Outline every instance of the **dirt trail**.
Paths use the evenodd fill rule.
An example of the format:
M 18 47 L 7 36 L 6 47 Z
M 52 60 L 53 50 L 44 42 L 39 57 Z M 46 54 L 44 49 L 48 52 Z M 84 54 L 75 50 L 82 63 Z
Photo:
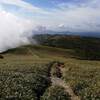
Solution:
M 72 89 L 69 84 L 68 84 L 63 80 L 62 79 L 55 76 L 52 76 L 51 79 L 52 85 L 56 85 L 64 87 L 66 92 L 69 93 L 70 97 L 71 95 L 71 100 L 82 100 L 77 96 L 75 95 Z M 62 71 L 63 73 L 62 68 L 59 68 L 62 74 Z
M 52 83 L 52 85 L 58 85 L 64 87 L 66 92 L 68 92 L 71 97 L 72 100 L 80 100 L 80 98 L 74 94 L 70 86 L 67 84 L 61 79 L 56 77 L 52 77 L 51 79 Z

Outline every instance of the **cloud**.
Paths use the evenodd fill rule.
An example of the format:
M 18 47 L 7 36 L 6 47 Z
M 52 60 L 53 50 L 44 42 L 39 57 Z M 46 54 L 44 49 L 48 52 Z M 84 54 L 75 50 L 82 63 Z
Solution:
M 0 13 L 0 52 L 2 52 L 11 48 L 14 48 L 18 46 L 28 44 L 30 43 L 29 38 L 32 36 L 31 31 L 33 30 L 33 26 L 34 26 L 32 22 L 28 20 L 24 19 L 23 19 L 12 14 L 8 12 L 1 10 Z
M 47 30 L 62 31 L 82 32 L 100 32 L 100 0 L 88 0 L 84 2 L 78 2 L 80 3 L 72 2 L 62 3 L 56 4 L 56 7 L 54 8 L 47 9 L 34 6 L 34 5 L 29 3 L 22 0 L 0 0 L 0 52 L 4 51 L 10 48 L 16 47 L 17 46 L 26 44 L 30 43 L 29 39 L 28 38 L 32 36 L 31 31 L 38 33 L 38 32 L 35 31 L 43 31 L 43 32 Z M 4 5 L 2 4 L 12 5 L 21 8 L 21 11 L 16 11 L 12 13 L 11 12 L 7 10 L 7 11 L 3 9 Z M 26 11 L 30 13 L 25 14 L 27 13 L 23 11 Z M 25 16 L 20 16 L 24 13 Z M 27 17 L 27 16 L 30 16 L 28 20 Z M 17 14 L 17 15 L 15 14 L 16 12 Z
M 49 12 L 47 12 L 41 8 L 35 6 L 29 3 L 25 2 L 22 0 L 0 0 L 1 5 L 2 4 L 5 4 L 17 6 L 21 8 L 22 9 L 30 11 L 28 12 L 36 13 L 40 13 L 45 14 Z
M 57 26 L 63 23 L 64 25 L 64 27 L 66 27 L 66 31 L 68 28 L 67 27 L 69 27 L 69 30 L 68 31 L 83 32 L 100 32 L 100 26 L 98 25 L 100 20 L 100 0 L 87 0 L 89 1 L 82 3 L 84 2 L 80 3 L 62 3 L 58 5 L 56 9 L 53 9 L 51 14 L 49 14 L 47 19 L 44 22 L 48 24 L 48 22 L 50 26 L 51 24 L 52 29 L 56 29 L 57 31 Z
M 100 20 L 100 0 L 84 0 L 84 2 L 80 0 L 73 0 L 70 2 L 63 2 L 57 3 L 55 8 L 51 8 L 48 10 L 44 8 L 37 7 L 32 4 L 29 3 L 22 0 L 0 0 L 0 3 L 7 4 L 9 4 L 17 6 L 21 8 L 22 10 L 17 14 L 20 15 L 24 13 L 26 13 L 23 15 L 27 16 L 31 16 L 29 18 L 35 22 L 35 26 L 44 26 L 48 28 L 46 29 L 55 30 L 62 30 L 67 31 L 84 32 L 100 32 L 100 26 L 98 25 Z M 64 24 L 64 29 L 58 26 L 62 24 Z M 23 11 L 31 12 L 30 13 L 26 14 L 27 13 Z

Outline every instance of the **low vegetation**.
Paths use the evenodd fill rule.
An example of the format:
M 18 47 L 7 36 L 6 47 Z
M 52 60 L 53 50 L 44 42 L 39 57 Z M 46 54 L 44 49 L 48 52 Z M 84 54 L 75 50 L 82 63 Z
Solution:
M 16 70 L 15 68 L 13 71 L 13 69 L 9 71 L 7 71 L 7 69 L 5 70 L 0 70 L 0 99 L 7 100 L 5 99 L 10 100 L 37 100 L 44 92 L 46 88 L 50 86 L 51 82 L 49 76 L 49 66 L 47 65 L 38 65 L 28 66 L 24 65 L 24 66 L 25 67 L 21 66 L 22 67 L 27 69 L 25 70 L 20 70 L 20 67 Z M 14 69 L 14 67 L 16 68 L 16 66 L 13 66 Z M 9 70 L 9 67 L 8 69 Z
M 59 86 L 51 86 L 51 87 L 47 89 L 43 96 L 42 95 L 41 100 L 71 100 L 71 98 L 69 94 L 67 93 L 66 92 L 63 87 Z
M 99 100 L 100 98 L 100 62 L 98 61 L 92 61 L 80 60 L 70 59 L 66 61 L 66 65 L 64 69 L 64 73 L 63 71 L 64 75 L 63 78 L 66 82 L 70 84 L 75 94 L 81 97 L 82 100 Z
M 68 51 L 73 51 L 73 53 L 71 52 L 71 54 L 72 54 L 74 58 L 80 59 L 93 60 L 100 60 L 100 44 L 99 46 L 100 42 L 100 38 L 86 37 L 78 36 L 64 35 L 66 34 L 61 35 L 63 34 L 58 34 L 52 35 L 48 34 L 40 35 L 42 34 L 38 35 L 37 35 L 32 38 L 34 38 L 42 45 L 50 46 L 60 48 L 68 49 L 70 50 Z
M 58 99 L 57 93 L 61 96 L 58 98 L 64 98 L 60 95 L 62 95 L 63 92 L 64 94 L 64 89 L 61 88 L 63 87 L 53 87 L 51 82 L 50 75 L 55 76 L 61 78 L 68 84 L 69 84 L 72 89 L 76 95 L 78 95 L 81 99 L 82 100 L 100 100 L 100 62 L 98 58 L 99 58 L 99 47 L 98 43 L 99 43 L 99 39 L 93 39 L 93 44 L 92 46 L 92 41 L 90 38 L 86 43 L 84 39 L 85 44 L 89 44 L 85 47 L 93 48 L 91 52 L 86 50 L 86 52 L 78 52 L 84 49 L 77 48 L 79 49 L 77 50 L 76 51 L 76 47 L 65 49 L 62 48 L 66 48 L 61 46 L 61 49 L 58 42 L 58 45 L 56 49 L 56 45 L 54 45 L 51 47 L 45 46 L 47 45 L 37 46 L 25 46 L 10 50 L 4 53 L 0 54 L 1 55 L 0 64 L 0 99 L 3 100 L 41 100 L 39 99 L 46 100 L 52 100 L 53 95 L 52 92 Z M 51 61 L 59 61 L 64 63 L 64 67 L 61 73 L 58 62 L 56 64 L 56 65 Z M 84 61 L 84 53 L 86 53 L 86 58 Z M 82 41 L 84 40 L 82 40 L 79 45 L 79 48 L 81 44 L 83 46 Z M 56 37 L 57 41 L 58 41 L 59 37 Z M 94 44 L 96 48 L 97 46 L 98 48 L 94 49 Z M 68 96 L 68 95 L 63 97 L 65 98 L 70 96 Z M 50 91 L 51 95 L 48 94 Z M 52 69 L 49 67 L 52 66 Z M 66 100 L 64 99 L 59 99 L 62 100 Z M 55 42 L 53 43 L 55 44 L 57 43 Z M 71 41 L 70 38 L 69 41 Z M 51 46 L 51 45 L 52 44 L 48 45 Z M 78 46 L 77 43 L 76 46 Z M 74 52 L 78 51 L 77 52 L 77 53 Z M 93 51 L 96 50 L 95 52 Z

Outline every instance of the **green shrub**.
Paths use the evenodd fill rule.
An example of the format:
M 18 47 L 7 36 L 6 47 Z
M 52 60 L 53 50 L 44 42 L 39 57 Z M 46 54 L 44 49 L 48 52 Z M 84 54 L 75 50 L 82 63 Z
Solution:
M 100 100 L 100 90 L 98 85 L 97 87 L 95 83 L 95 86 L 94 83 L 92 87 L 92 84 L 92 83 L 88 81 L 81 81 L 77 83 L 76 83 L 73 88 L 75 94 L 80 95 L 81 96 L 81 100 Z M 90 83 L 91 85 L 89 85 Z
M 80 95 L 81 91 L 86 88 L 88 87 L 88 83 L 85 81 L 80 81 L 74 85 L 73 90 L 75 94 Z
M 23 76 L 23 74 L 17 73 L 11 73 L 10 76 L 6 77 L 2 76 L 4 77 L 0 77 L 0 100 L 4 99 L 5 100 L 37 100 L 36 94 L 32 89 L 29 83 L 26 82 Z
M 33 73 L 35 74 L 33 74 L 29 76 L 28 77 L 26 81 L 29 83 L 30 83 L 32 89 L 36 92 L 38 96 L 42 95 L 45 90 L 49 85 L 50 87 L 50 84 L 51 82 L 49 77 L 45 76 L 43 76 L 39 74 Z
M 39 99 L 42 94 L 43 96 L 43 94 L 47 87 L 51 85 L 51 81 L 49 75 L 50 72 L 49 67 L 48 65 L 41 65 L 37 64 L 39 65 L 30 66 L 26 66 L 24 65 L 23 69 L 19 70 L 20 69 L 15 70 L 11 69 L 12 70 L 0 70 L 0 100 L 2 99 L 3 100 L 3 99 L 6 100 L 4 99 L 11 100 L 35 100 Z M 26 68 L 30 68 L 29 67 L 31 68 L 27 70 Z M 17 67 L 22 67 L 21 65 Z M 16 68 L 16 66 L 12 67 L 15 68 Z M 8 66 L 11 67 L 13 66 Z
M 70 95 L 65 91 L 63 87 L 57 86 L 52 86 L 46 90 L 44 94 L 41 98 L 41 100 L 71 100 Z
M 87 88 L 82 90 L 80 94 L 81 95 L 81 99 L 84 100 L 100 100 L 100 91 L 98 87 L 92 86 L 94 87 L 89 87 Z

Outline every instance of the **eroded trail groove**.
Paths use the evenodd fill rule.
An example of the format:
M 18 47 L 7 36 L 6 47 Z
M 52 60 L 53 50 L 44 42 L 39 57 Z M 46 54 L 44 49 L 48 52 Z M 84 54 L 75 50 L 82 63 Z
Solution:
M 63 80 L 59 77 L 57 76 L 51 75 L 51 79 L 52 85 L 58 86 L 62 86 L 65 90 L 68 94 L 69 92 L 70 97 L 71 95 L 71 100 L 82 100 L 77 96 L 75 95 L 72 89 L 69 84 L 68 84 Z M 58 73 L 62 73 L 62 68 L 62 67 L 56 65 L 55 67 L 57 67 L 60 72 L 61 70 L 61 72 Z
M 56 85 L 64 87 L 66 92 L 70 94 L 68 95 L 70 95 L 72 100 L 80 100 L 80 98 L 74 94 L 70 86 L 67 84 L 61 79 L 56 77 L 52 77 L 51 79 L 52 83 L 52 85 Z

